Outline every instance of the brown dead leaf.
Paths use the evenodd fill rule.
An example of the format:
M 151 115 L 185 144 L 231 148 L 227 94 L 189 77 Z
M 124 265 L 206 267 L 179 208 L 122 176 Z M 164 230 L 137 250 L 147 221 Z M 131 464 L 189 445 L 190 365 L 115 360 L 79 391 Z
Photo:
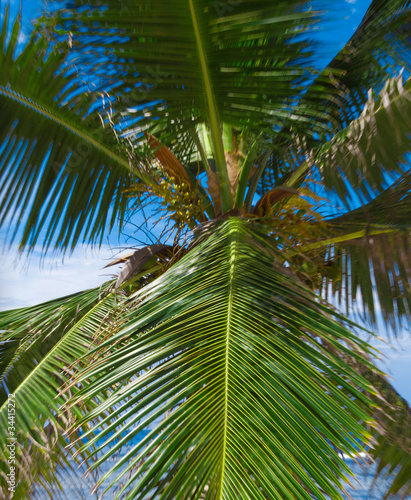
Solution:
M 272 206 L 279 202 L 281 199 L 292 196 L 299 196 L 299 192 L 295 189 L 287 186 L 278 186 L 269 191 L 262 196 L 256 205 L 254 209 L 254 213 L 258 215 L 266 215 Z
M 151 149 L 155 150 L 155 155 L 158 160 L 164 169 L 165 173 L 170 177 L 174 177 L 179 184 L 183 182 L 187 183 L 188 185 L 192 185 L 191 179 L 188 175 L 187 171 L 181 163 L 171 151 L 170 149 L 160 143 L 155 137 L 151 135 L 144 131 L 144 134 L 151 148 Z

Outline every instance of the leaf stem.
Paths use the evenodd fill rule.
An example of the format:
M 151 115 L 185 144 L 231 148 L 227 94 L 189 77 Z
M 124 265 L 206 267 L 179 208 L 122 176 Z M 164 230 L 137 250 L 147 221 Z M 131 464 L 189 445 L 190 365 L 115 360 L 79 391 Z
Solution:
M 365 236 L 371 236 L 386 233 L 394 232 L 396 230 L 392 228 L 384 228 L 386 229 L 370 230 L 366 229 L 334 238 L 330 238 L 316 242 L 310 243 L 301 247 L 302 251 L 307 251 L 319 248 L 326 246 L 345 242 L 350 240 L 362 238 Z
M 229 211 L 233 205 L 228 174 L 225 157 L 223 143 L 221 135 L 222 133 L 211 85 L 210 77 L 207 64 L 196 13 L 193 0 L 189 0 L 189 6 L 198 52 L 205 91 L 206 100 L 209 117 L 209 122 L 216 164 L 217 171 L 219 179 L 220 189 L 222 204 L 222 209 L 223 213 Z

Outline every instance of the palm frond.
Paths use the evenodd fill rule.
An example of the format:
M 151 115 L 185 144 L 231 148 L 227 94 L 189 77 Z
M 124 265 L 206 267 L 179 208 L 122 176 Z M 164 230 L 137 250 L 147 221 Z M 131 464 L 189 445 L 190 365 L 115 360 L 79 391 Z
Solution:
M 389 188 L 368 203 L 346 214 L 326 221 L 329 227 L 330 237 L 305 245 L 303 251 L 312 251 L 322 258 L 328 265 L 321 288 L 323 292 L 336 294 L 339 302 L 347 314 L 356 304 L 367 319 L 375 323 L 382 317 L 395 333 L 411 319 L 411 260 L 409 252 L 411 241 L 411 209 L 410 186 L 411 173 L 406 173 Z
M 99 407 L 89 413 L 81 423 L 96 421 L 95 428 L 87 433 L 87 446 L 91 446 L 104 436 L 105 440 L 96 453 L 110 443 L 110 450 L 95 462 L 96 467 L 145 428 L 153 430 L 118 461 L 100 482 L 116 472 L 118 479 L 130 472 L 131 477 L 120 493 L 129 498 L 233 498 L 242 499 L 291 498 L 308 499 L 342 498 L 340 491 L 349 471 L 336 450 L 355 455 L 369 439 L 364 424 L 374 410 L 364 391 L 374 392 L 365 380 L 339 359 L 343 351 L 373 369 L 362 353 L 371 353 L 372 349 L 342 324 L 340 317 L 275 261 L 278 250 L 270 246 L 270 238 L 244 219 L 232 218 L 225 221 L 167 272 L 130 299 L 123 329 L 100 346 L 93 355 L 94 363 L 81 374 L 75 383 L 97 378 L 74 397 L 71 404 L 90 401 L 111 389 L 111 394 Z M 117 409 L 105 418 L 107 408 Z M 333 346 L 339 356 L 326 347 Z
M 373 0 L 370 5 L 362 21 L 351 38 L 338 54 L 327 66 L 318 77 L 302 99 L 302 104 L 307 100 L 316 99 L 319 105 L 323 107 L 329 120 L 327 127 L 329 133 L 337 132 L 358 116 L 367 102 L 369 89 L 374 88 L 378 93 L 388 78 L 395 76 L 403 67 L 409 75 L 411 68 L 411 60 L 409 56 L 411 41 L 409 26 L 411 19 L 410 0 Z
M 374 376 L 373 385 L 377 387 L 385 402 L 379 415 L 380 424 L 383 428 L 384 432 L 375 436 L 378 444 L 369 452 L 378 465 L 374 482 L 376 486 L 383 484 L 384 492 L 383 500 L 394 498 L 407 499 L 411 494 L 411 410 L 406 402 L 395 390 L 385 378 Z
M 411 78 L 403 84 L 402 74 L 387 81 L 376 98 L 370 88 L 367 102 L 359 118 L 351 121 L 347 127 L 337 133 L 323 145 L 315 150 L 308 151 L 308 142 L 293 134 L 290 139 L 291 148 L 282 161 L 295 164 L 297 168 L 290 174 L 286 175 L 284 183 L 290 186 L 302 183 L 310 171 L 314 180 L 320 180 L 322 185 L 331 193 L 336 193 L 345 205 L 350 208 L 357 200 L 352 200 L 353 192 L 363 201 L 369 201 L 385 188 L 390 179 L 396 179 L 405 169 L 408 154 L 411 150 L 410 132 L 411 128 Z M 277 183 L 285 171 L 279 167 L 276 174 Z M 279 151 L 273 151 L 274 156 Z M 297 156 L 293 162 L 296 152 Z
M 126 202 L 121 193 L 142 178 L 148 180 L 144 173 L 130 167 L 126 154 L 120 147 L 110 126 L 103 128 L 98 111 L 99 103 L 88 96 L 89 85 L 81 80 L 74 67 L 65 62 L 68 48 L 64 43 L 52 47 L 47 39 L 34 34 L 25 49 L 16 57 L 18 35 L 20 31 L 20 18 L 15 19 L 10 40 L 6 45 L 8 22 L 8 7 L 3 21 L 0 51 L 0 112 L 2 116 L 0 130 L 0 181 L 1 185 L 0 222 L 12 229 L 9 239 L 15 238 L 17 229 L 24 229 L 19 246 L 32 248 L 36 242 L 41 240 L 45 250 L 52 246 L 64 249 L 71 248 L 79 241 L 101 242 L 106 231 L 111 230 L 117 218 L 124 219 Z
M 302 9 L 300 1 L 240 1 L 234 7 L 228 2 L 211 2 L 203 0 L 160 2 L 108 0 L 106 10 L 89 7 L 72 13 L 72 21 L 62 17 L 56 21 L 63 33 L 72 32 L 73 50 L 98 54 L 101 62 L 84 55 L 83 60 L 88 70 L 100 75 L 108 60 L 113 69 L 113 77 L 121 73 L 121 84 L 112 91 L 115 113 L 125 137 L 139 139 L 146 129 L 168 145 L 176 135 L 180 137 L 197 123 L 207 123 L 210 129 L 214 153 L 218 169 L 224 158 L 218 153 L 216 129 L 223 122 L 258 132 L 264 130 L 273 135 L 275 127 L 282 125 L 285 116 L 298 116 L 291 112 L 308 74 L 306 67 L 311 55 L 305 34 L 316 18 L 316 13 L 308 9 Z M 89 5 L 81 0 L 76 5 Z M 112 76 L 105 71 L 109 81 Z
M 0 423 L 3 430 L 0 439 L 0 469 L 4 479 L 9 469 L 8 463 L 10 438 L 16 438 L 16 475 L 17 479 L 16 494 L 20 498 L 28 498 L 35 484 L 43 486 L 45 492 L 52 492 L 54 483 L 59 484 L 56 472 L 59 467 L 72 467 L 77 465 L 69 456 L 66 449 L 68 442 L 65 432 L 81 414 L 85 408 L 80 406 L 72 411 L 60 411 L 61 406 L 67 401 L 67 394 L 58 396 L 60 388 L 71 376 L 73 371 L 98 335 L 103 323 L 112 327 L 115 323 L 117 305 L 121 300 L 121 296 L 114 297 L 113 282 L 101 287 L 32 307 L 0 312 L 1 383 L 0 388 Z M 14 404 L 15 434 L 10 426 L 8 412 L 10 401 Z M 89 409 L 95 407 L 96 402 L 91 402 Z M 71 393 L 76 393 L 78 388 L 74 387 Z
M 352 187 L 366 201 L 370 201 L 382 188 L 387 181 L 387 176 L 394 174 L 401 174 L 406 164 L 405 154 L 411 151 L 411 79 L 407 80 L 403 85 L 401 76 L 388 80 L 375 100 L 371 92 L 367 103 L 358 119 L 351 121 L 347 128 L 337 134 L 327 143 L 320 150 L 315 156 L 315 161 L 319 168 L 325 187 L 336 191 L 340 198 L 349 204 L 350 196 L 348 186 Z
M 313 152 L 328 142 L 330 138 L 347 127 L 351 121 L 357 119 L 369 100 L 370 88 L 379 93 L 388 79 L 398 75 L 401 69 L 405 69 L 405 74 L 409 76 L 411 67 L 410 50 L 411 40 L 409 28 L 411 17 L 410 0 L 373 0 L 367 12 L 352 38 L 314 81 L 302 98 L 297 108 L 306 106 L 312 109 L 311 119 L 308 124 L 295 122 L 291 125 L 286 122 L 271 147 L 271 155 L 258 189 L 260 195 L 276 185 L 283 184 L 290 171 L 289 164 L 295 170 L 307 161 L 311 165 L 313 161 Z M 365 174 L 371 177 L 371 183 L 375 189 L 382 189 L 381 177 L 366 170 Z M 340 195 L 343 201 L 349 196 L 349 190 L 340 181 Z M 335 167 L 323 173 L 331 180 Z M 388 161 L 388 168 L 392 168 L 393 161 Z M 395 130 L 399 127 L 396 123 Z

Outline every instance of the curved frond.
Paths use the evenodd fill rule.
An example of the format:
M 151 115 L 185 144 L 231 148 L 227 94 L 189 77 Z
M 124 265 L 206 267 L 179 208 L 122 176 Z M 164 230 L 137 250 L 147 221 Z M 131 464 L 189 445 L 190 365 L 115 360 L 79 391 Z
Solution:
M 347 128 L 338 133 L 327 143 L 320 150 L 315 156 L 315 162 L 319 168 L 325 187 L 336 191 L 341 200 L 348 202 L 350 198 L 348 186 L 354 189 L 364 200 L 369 201 L 378 193 L 387 181 L 387 175 L 402 173 L 406 162 L 405 155 L 411 151 L 411 79 L 407 80 L 403 85 L 401 76 L 388 80 L 375 100 L 370 91 L 368 101 L 359 118 L 350 122 Z
M 10 438 L 16 438 L 16 498 L 27 499 L 35 484 L 42 486 L 46 491 L 52 491 L 54 483 L 59 484 L 57 472 L 59 466 L 73 467 L 78 465 L 70 457 L 66 449 L 68 442 L 65 432 L 82 413 L 85 408 L 94 408 L 98 402 L 92 402 L 85 406 L 79 406 L 71 411 L 60 412 L 61 407 L 67 400 L 68 394 L 59 394 L 60 388 L 71 376 L 74 368 L 88 351 L 103 325 L 114 327 L 117 308 L 121 296 L 115 297 L 112 289 L 115 283 L 108 283 L 102 287 L 28 308 L 0 312 L 0 346 L 1 350 L 0 373 L 1 377 L 0 392 L 0 423 L 2 431 L 0 438 L 0 473 L 4 478 L 9 469 L 8 463 Z M 10 425 L 8 409 L 13 401 L 15 430 Z M 74 394 L 79 390 L 75 386 L 70 393 Z
M 83 58 L 86 67 L 100 75 L 108 60 L 113 66 L 113 75 L 105 73 L 109 80 L 121 73 L 121 84 L 111 92 L 121 128 L 127 138 L 139 138 L 147 128 L 163 142 L 182 135 L 198 123 L 207 123 L 211 132 L 211 140 L 218 169 L 224 161 L 224 152 L 220 150 L 221 135 L 217 139 L 219 123 L 227 123 L 257 131 L 266 130 L 270 135 L 276 126 L 280 126 L 297 101 L 296 97 L 302 90 L 302 82 L 309 76 L 305 66 L 311 55 L 305 36 L 317 13 L 301 8 L 301 2 L 296 0 L 273 2 L 266 0 L 258 2 L 243 0 L 239 2 L 210 2 L 206 0 L 172 0 L 168 2 L 140 0 L 127 1 L 107 0 L 107 9 L 88 8 L 71 14 L 77 25 L 62 16 L 58 21 L 64 33 L 73 32 L 73 51 L 100 51 L 101 62 Z M 76 5 L 89 5 L 87 1 L 79 0 Z M 127 115 L 121 120 L 122 113 Z
M 94 362 L 79 375 L 78 383 L 98 377 L 74 397 L 71 404 L 92 400 L 110 389 L 112 394 L 97 408 L 88 414 L 81 423 L 96 421 L 96 427 L 87 433 L 89 447 L 105 436 L 105 442 L 96 449 L 97 453 L 110 443 L 110 450 L 95 462 L 97 466 L 144 429 L 152 429 L 147 437 L 133 446 L 100 481 L 115 472 L 118 479 L 130 472 L 130 478 L 119 495 L 126 493 L 126 498 L 205 499 L 327 498 L 342 499 L 340 492 L 349 470 L 339 456 L 338 449 L 354 456 L 369 439 L 363 422 L 371 422 L 372 405 L 364 391 L 374 392 L 366 380 L 340 360 L 344 352 L 372 368 L 363 355 L 373 350 L 342 324 L 341 318 L 286 270 L 276 263 L 276 250 L 269 245 L 270 238 L 245 220 L 230 217 L 163 275 L 130 299 L 122 330 L 102 344 L 93 355 Z M 105 416 L 107 408 L 117 408 L 111 415 Z
M 358 303 L 366 318 L 374 323 L 381 318 L 378 313 L 381 308 L 382 316 L 395 332 L 411 319 L 411 259 L 409 250 L 411 242 L 411 208 L 410 185 L 411 173 L 406 173 L 396 183 L 365 205 L 343 215 L 327 221 L 330 233 L 330 237 L 305 245 L 304 251 L 313 251 L 322 256 L 329 268 L 321 287 L 326 294 L 332 286 L 332 293 L 336 293 L 340 304 L 344 305 L 347 313 Z
M 396 178 L 403 173 L 407 159 L 407 155 L 411 150 L 411 78 L 403 84 L 402 74 L 388 80 L 376 98 L 370 88 L 367 102 L 358 118 L 350 122 L 346 128 L 340 131 L 318 149 L 309 151 L 307 142 L 296 136 L 291 136 L 289 143 L 292 147 L 284 159 L 296 165 L 295 171 L 286 177 L 285 184 L 290 186 L 302 183 L 310 171 L 315 179 L 320 179 L 323 186 L 331 192 L 335 192 L 346 206 L 350 207 L 352 203 L 353 190 L 362 200 L 369 201 L 384 189 L 389 178 Z M 296 146 L 298 153 L 297 158 L 293 161 Z
M 407 78 L 411 71 L 410 47 L 411 43 L 410 31 L 411 13 L 409 0 L 373 0 L 359 27 L 346 45 L 314 81 L 302 98 L 297 108 L 318 109 L 311 112 L 311 120 L 307 123 L 295 122 L 291 125 L 286 122 L 271 147 L 272 153 L 258 190 L 262 193 L 276 185 L 283 184 L 290 171 L 289 164 L 295 171 L 308 160 L 306 167 L 313 165 L 313 152 L 328 142 L 330 138 L 349 126 L 350 122 L 357 119 L 369 101 L 370 88 L 379 93 L 388 79 L 397 75 L 403 68 Z M 374 170 L 361 169 L 362 173 L 374 189 L 381 190 L 383 184 L 381 176 Z M 330 189 L 334 179 L 335 163 L 324 173 Z M 339 194 L 343 201 L 350 195 L 349 188 L 339 181 Z M 394 160 L 388 160 L 387 169 L 400 170 L 398 166 L 393 166 Z M 391 134 L 398 130 L 398 121 Z M 353 173 L 347 172 L 348 177 L 353 178 Z
M 99 104 L 87 95 L 88 85 L 82 81 L 75 69 L 66 62 L 67 48 L 61 45 L 50 46 L 49 41 L 35 34 L 21 54 L 15 57 L 16 47 L 20 26 L 20 18 L 14 22 L 10 42 L 6 46 L 8 19 L 7 10 L 3 21 L 0 51 L 0 112 L 1 116 L 0 133 L 0 182 L 1 186 L 0 223 L 14 230 L 8 239 L 14 239 L 17 229 L 23 229 L 19 246 L 32 248 L 37 241 L 41 241 L 45 251 L 51 246 L 64 249 L 73 248 L 78 241 L 101 242 L 106 230 L 111 230 L 117 218 L 123 219 L 125 212 L 125 199 L 121 194 L 142 177 L 147 181 L 148 177 L 142 172 L 131 169 L 125 152 L 121 150 L 111 127 L 103 127 L 98 112 L 91 112 Z
M 410 0 L 373 0 L 370 5 L 362 21 L 351 38 L 342 49 L 320 74 L 302 99 L 302 103 L 316 98 L 325 111 L 329 121 L 327 125 L 328 132 L 337 132 L 358 116 L 367 102 L 369 89 L 374 88 L 378 93 L 388 78 L 395 76 L 403 67 L 409 75 L 411 68 L 411 60 L 409 54 L 411 43 L 409 24 L 411 20 Z

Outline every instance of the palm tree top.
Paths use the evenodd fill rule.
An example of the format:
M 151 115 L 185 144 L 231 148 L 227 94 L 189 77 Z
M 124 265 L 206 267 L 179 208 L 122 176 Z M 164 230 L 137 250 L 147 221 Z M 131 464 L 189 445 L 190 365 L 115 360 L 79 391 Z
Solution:
M 28 413 L 20 412 L 25 450 L 57 452 L 65 447 L 62 431 L 73 432 L 77 454 L 96 456 L 95 468 L 150 422 L 165 415 L 160 425 L 110 470 L 121 480 L 128 471 L 132 474 L 123 491 L 131 498 L 157 497 L 179 499 L 188 493 L 195 498 L 339 498 L 347 468 L 336 451 L 354 455 L 360 447 L 377 458 L 383 475 L 390 466 L 400 468 L 386 495 L 409 491 L 409 453 L 395 442 L 395 425 L 385 416 L 396 408 L 405 423 L 410 410 L 371 361 L 375 353 L 353 330 L 356 325 L 325 303 L 324 297 L 332 293 L 348 312 L 355 300 L 363 306 L 365 318 L 375 323 L 379 306 L 385 323 L 397 330 L 410 319 L 411 303 L 410 209 L 408 156 L 410 152 L 410 2 L 406 0 L 374 0 L 351 39 L 324 69 L 315 70 L 316 47 L 312 35 L 323 20 L 320 1 L 218 0 L 78 0 L 69 3 L 56 1 L 39 21 L 27 47 L 15 57 L 21 17 L 14 20 L 8 37 L 8 8 L 0 35 L 0 173 L 1 183 L 0 223 L 11 228 L 10 240 L 20 236 L 20 248 L 30 250 L 41 241 L 43 251 L 72 249 L 80 242 L 100 243 L 105 234 L 148 203 L 157 202 L 176 237 L 173 246 L 158 242 L 129 256 L 117 283 L 34 307 L 0 314 L 2 380 L 0 422 L 7 422 L 7 386 L 30 404 Z M 344 207 L 335 214 L 319 214 L 318 205 L 331 199 Z M 103 457 L 99 440 L 103 435 L 114 447 Z M 384 416 L 378 409 L 383 399 L 389 400 Z M 47 488 L 55 476 L 43 478 Z

